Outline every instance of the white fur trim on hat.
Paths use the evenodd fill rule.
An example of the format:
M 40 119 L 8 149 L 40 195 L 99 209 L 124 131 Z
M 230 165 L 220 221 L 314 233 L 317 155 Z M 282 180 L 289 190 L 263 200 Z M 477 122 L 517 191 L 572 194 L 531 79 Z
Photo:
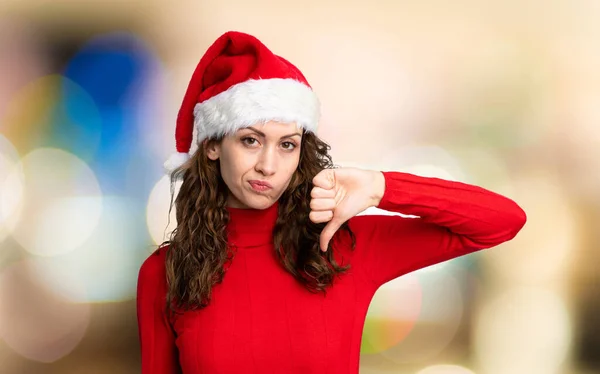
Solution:
M 187 153 L 183 153 L 179 152 L 177 153 L 173 153 L 167 160 L 164 164 L 164 167 L 166 171 L 170 173 L 185 163 L 190 159 L 190 155 Z
M 273 78 L 269 79 L 249 80 L 235 85 L 223 92 L 196 105 L 194 109 L 194 121 L 197 133 L 197 143 L 205 139 L 230 134 L 242 128 L 266 121 L 275 121 L 287 123 L 294 123 L 310 132 L 316 132 L 320 115 L 320 104 L 316 95 L 310 87 L 294 79 Z

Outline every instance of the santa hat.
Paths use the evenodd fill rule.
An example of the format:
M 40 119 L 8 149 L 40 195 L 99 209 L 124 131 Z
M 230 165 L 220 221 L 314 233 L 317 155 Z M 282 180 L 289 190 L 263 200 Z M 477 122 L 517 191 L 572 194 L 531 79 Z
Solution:
M 170 172 L 185 163 L 190 157 L 189 153 L 193 138 L 193 130 L 196 129 L 196 140 L 198 144 L 206 139 L 230 134 L 239 129 L 263 122 L 270 121 L 293 123 L 310 132 L 316 132 L 320 114 L 320 106 L 318 98 L 299 69 L 285 59 L 276 55 L 255 37 L 244 33 L 230 31 L 219 37 L 208 49 L 199 62 L 192 76 L 177 117 L 175 136 L 177 153 L 173 154 L 165 163 L 166 170 Z

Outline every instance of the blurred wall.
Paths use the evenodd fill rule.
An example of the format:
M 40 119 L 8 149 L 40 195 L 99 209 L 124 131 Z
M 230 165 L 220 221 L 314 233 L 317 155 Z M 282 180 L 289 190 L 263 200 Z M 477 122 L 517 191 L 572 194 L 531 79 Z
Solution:
M 169 185 L 162 173 L 162 163 L 174 149 L 174 120 L 193 69 L 209 44 L 228 29 L 249 32 L 302 69 L 322 101 L 323 115 L 319 135 L 331 145 L 335 164 L 385 170 L 397 170 L 477 184 L 516 199 L 528 213 L 528 224 L 513 242 L 406 275 L 380 288 L 371 305 L 365 327 L 361 360 L 361 373 L 467 374 L 510 374 L 595 373 L 600 371 L 600 291 L 599 252 L 600 130 L 600 3 L 594 0 L 556 1 L 373 1 L 201 1 L 56 2 L 4 0 L 0 6 L 0 373 L 139 373 L 135 288 L 139 265 L 174 226 L 168 223 Z

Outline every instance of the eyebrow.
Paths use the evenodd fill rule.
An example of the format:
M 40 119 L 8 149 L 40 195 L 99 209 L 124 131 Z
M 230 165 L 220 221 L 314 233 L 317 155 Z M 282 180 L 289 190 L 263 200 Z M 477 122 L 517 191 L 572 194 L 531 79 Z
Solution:
M 255 132 L 261 136 L 266 138 L 266 134 L 250 126 L 246 128 L 249 129 Z M 301 136 L 301 134 L 297 132 L 287 135 L 283 136 L 279 139 L 289 138 L 298 135 L 296 136 Z

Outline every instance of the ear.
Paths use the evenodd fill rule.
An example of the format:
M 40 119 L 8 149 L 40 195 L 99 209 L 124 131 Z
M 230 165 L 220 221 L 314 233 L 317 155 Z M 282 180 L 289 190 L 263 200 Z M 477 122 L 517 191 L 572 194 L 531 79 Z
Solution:
M 207 157 L 211 160 L 216 161 L 220 156 L 220 143 L 215 141 L 204 140 L 204 145 Z

